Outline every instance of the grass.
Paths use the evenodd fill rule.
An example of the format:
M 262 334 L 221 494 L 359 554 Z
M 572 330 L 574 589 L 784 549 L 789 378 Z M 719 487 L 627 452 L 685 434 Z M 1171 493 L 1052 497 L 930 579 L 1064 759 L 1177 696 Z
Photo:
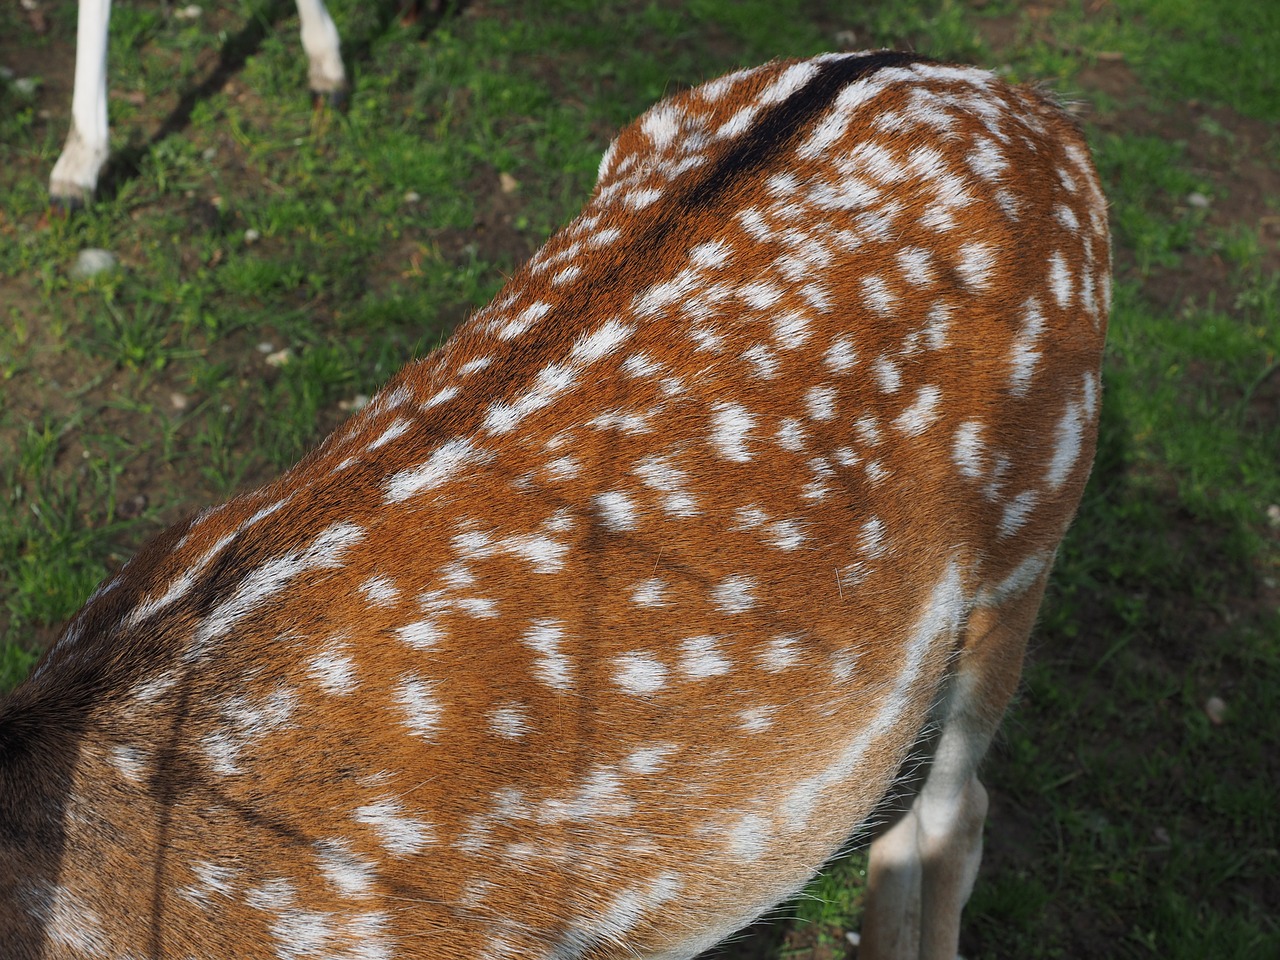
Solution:
M 1022 692 L 986 770 L 995 803 L 985 869 L 965 917 L 965 957 L 1263 957 L 1280 955 L 1280 824 L 1273 793 L 1280 776 L 1280 523 L 1267 510 L 1280 502 L 1280 291 L 1276 201 L 1250 201 L 1250 184 L 1276 185 L 1280 12 L 1267 0 L 1116 0 L 1114 4 L 921 1 L 858 4 L 698 0 L 687 3 L 478 2 L 423 34 L 394 25 L 389 6 L 332 3 L 357 82 L 347 114 L 310 110 L 293 14 L 281 3 L 209 5 L 200 21 L 178 21 L 152 1 L 113 10 L 111 107 L 116 161 L 100 201 L 70 220 L 46 217 L 45 180 L 65 133 L 75 4 L 48 2 L 50 32 L 37 35 L 16 4 L 0 8 L 0 63 L 16 73 L 0 90 L 0 690 L 13 686 L 94 585 L 169 521 L 287 467 L 408 358 L 431 350 L 582 202 L 611 133 L 663 93 L 770 56 L 809 54 L 847 40 L 987 63 L 1017 78 L 1043 79 L 1092 106 L 1087 129 L 1111 200 L 1118 274 L 1097 470 L 1054 576 Z M 757 957 L 839 957 L 859 918 L 862 863 L 856 856 L 832 865 L 790 912 L 794 922 L 759 941 Z M 93 246 L 113 251 L 124 269 L 88 281 L 70 275 L 78 252 Z M 1226 706 L 1216 722 L 1205 709 L 1214 696 Z

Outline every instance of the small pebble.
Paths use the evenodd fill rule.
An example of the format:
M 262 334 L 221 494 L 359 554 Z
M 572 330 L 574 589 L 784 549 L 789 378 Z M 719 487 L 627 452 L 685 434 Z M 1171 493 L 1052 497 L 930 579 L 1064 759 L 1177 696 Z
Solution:
M 34 95 L 39 85 L 39 81 L 31 77 L 21 77 L 13 80 L 12 85 L 15 91 L 24 96 L 29 96 Z
M 1204 711 L 1213 726 L 1221 726 L 1225 721 L 1226 712 L 1227 708 L 1224 700 L 1216 696 L 1212 696 L 1207 699 L 1204 705 Z
M 171 392 L 169 396 L 169 400 L 172 407 L 178 411 L 183 411 L 187 409 L 190 402 L 187 396 L 178 392 Z
M 192 4 L 178 9 L 174 11 L 175 18 L 182 20 L 192 20 L 200 18 L 203 13 L 202 7 Z
M 405 193 L 402 199 L 405 204 L 417 204 L 421 199 L 421 195 L 416 191 L 410 190 Z
M 275 351 L 274 343 L 264 341 L 257 344 L 256 349 L 263 354 L 269 354 Z
M 1193 207 L 1199 209 L 1206 209 L 1210 206 L 1210 201 L 1208 197 L 1202 193 L 1198 192 L 1194 192 L 1188 195 L 1187 200 L 1188 204 Z
M 1280 504 L 1272 504 L 1267 509 L 1266 514 L 1268 521 L 1273 528 L 1280 528 Z
M 244 231 L 244 241 L 246 245 L 251 245 L 257 242 L 262 237 L 259 231 L 253 228 L 249 228 Z
M 115 255 L 106 250 L 95 248 L 88 248 L 80 252 L 71 270 L 71 277 L 78 279 L 88 278 L 116 269 L 118 261 Z
M 501 191 L 505 194 L 512 194 L 519 190 L 520 185 L 518 180 L 513 176 L 506 172 L 499 173 L 499 182 Z
M 293 354 L 289 347 L 266 355 L 265 361 L 269 366 L 276 367 L 282 367 L 291 361 Z

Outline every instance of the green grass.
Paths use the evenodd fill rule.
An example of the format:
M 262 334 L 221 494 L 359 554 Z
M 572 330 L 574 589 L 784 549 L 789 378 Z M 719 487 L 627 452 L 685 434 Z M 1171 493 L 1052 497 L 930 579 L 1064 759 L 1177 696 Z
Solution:
M 1043 79 L 1087 104 L 1088 133 L 1111 201 L 1117 275 L 1098 466 L 1049 588 L 1024 687 L 985 772 L 995 801 L 987 863 L 965 918 L 965 957 L 1280 957 L 1280 824 L 1274 794 L 1280 778 L 1280 535 L 1267 510 L 1280 502 L 1280 294 L 1277 201 L 1243 202 L 1251 181 L 1277 174 L 1280 7 L 1268 0 L 1118 0 L 1111 4 L 901 0 L 858 4 L 704 0 L 683 3 L 487 0 L 424 35 L 382 22 L 373 6 L 342 0 L 332 4 L 357 83 L 347 114 L 311 110 L 292 9 L 281 3 L 210 4 L 199 22 L 179 22 L 147 0 L 112 11 L 113 150 L 120 159 L 104 197 L 73 219 L 46 218 L 45 182 L 66 130 L 74 2 L 48 2 L 51 32 L 37 36 L 16 4 L 0 6 L 0 61 L 36 86 L 0 80 L 0 690 L 12 687 L 100 579 L 179 515 L 273 476 L 296 459 L 410 357 L 428 352 L 583 202 L 611 133 L 661 95 L 740 65 L 831 48 L 840 37 L 992 65 L 1019 79 Z M 757 956 L 838 957 L 858 920 L 864 864 L 858 855 L 829 866 Z M 114 251 L 123 269 L 91 281 L 70 278 L 77 253 L 89 246 Z M 221 55 L 244 48 L 225 83 L 201 88 Z M 186 111 L 174 134 L 151 139 L 176 110 Z M 1227 704 L 1219 726 L 1204 711 L 1211 696 Z

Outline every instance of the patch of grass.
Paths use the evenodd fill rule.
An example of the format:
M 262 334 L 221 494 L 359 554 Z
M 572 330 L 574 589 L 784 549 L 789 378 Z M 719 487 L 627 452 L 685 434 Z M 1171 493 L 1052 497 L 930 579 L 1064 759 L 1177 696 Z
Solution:
M 1198 229 L 1206 217 L 1203 211 L 1189 205 L 1188 199 L 1192 194 L 1212 192 L 1209 184 L 1190 170 L 1185 157 L 1186 145 L 1156 137 L 1127 134 L 1106 134 L 1094 141 L 1095 162 L 1108 187 L 1116 242 L 1130 250 L 1140 271 L 1146 275 L 1154 266 L 1169 268 L 1179 266 L 1182 256 L 1192 248 Z

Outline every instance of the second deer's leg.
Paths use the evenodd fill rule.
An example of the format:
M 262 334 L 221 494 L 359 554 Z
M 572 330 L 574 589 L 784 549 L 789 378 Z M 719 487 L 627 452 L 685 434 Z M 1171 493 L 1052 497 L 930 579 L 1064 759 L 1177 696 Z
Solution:
M 1014 597 L 980 599 L 966 627 L 951 686 L 939 712 L 941 730 L 927 778 L 907 814 L 871 844 L 866 906 L 860 955 L 863 960 L 953 960 L 957 952 L 961 911 L 970 896 L 981 858 L 983 826 L 987 810 L 987 795 L 976 772 L 1017 684 L 1026 645 L 1042 597 L 1048 571 Z
M 91 198 L 96 188 L 99 174 L 108 157 L 107 52 L 110 0 L 81 0 L 78 10 L 77 38 L 71 127 L 63 149 L 51 173 L 50 192 L 53 202 L 75 207 Z
M 322 0 L 297 0 L 300 23 L 301 40 L 309 61 L 309 83 L 311 91 L 318 97 L 322 97 L 333 103 L 340 102 L 345 96 L 348 86 L 346 74 L 340 51 L 340 38 L 336 27 Z

